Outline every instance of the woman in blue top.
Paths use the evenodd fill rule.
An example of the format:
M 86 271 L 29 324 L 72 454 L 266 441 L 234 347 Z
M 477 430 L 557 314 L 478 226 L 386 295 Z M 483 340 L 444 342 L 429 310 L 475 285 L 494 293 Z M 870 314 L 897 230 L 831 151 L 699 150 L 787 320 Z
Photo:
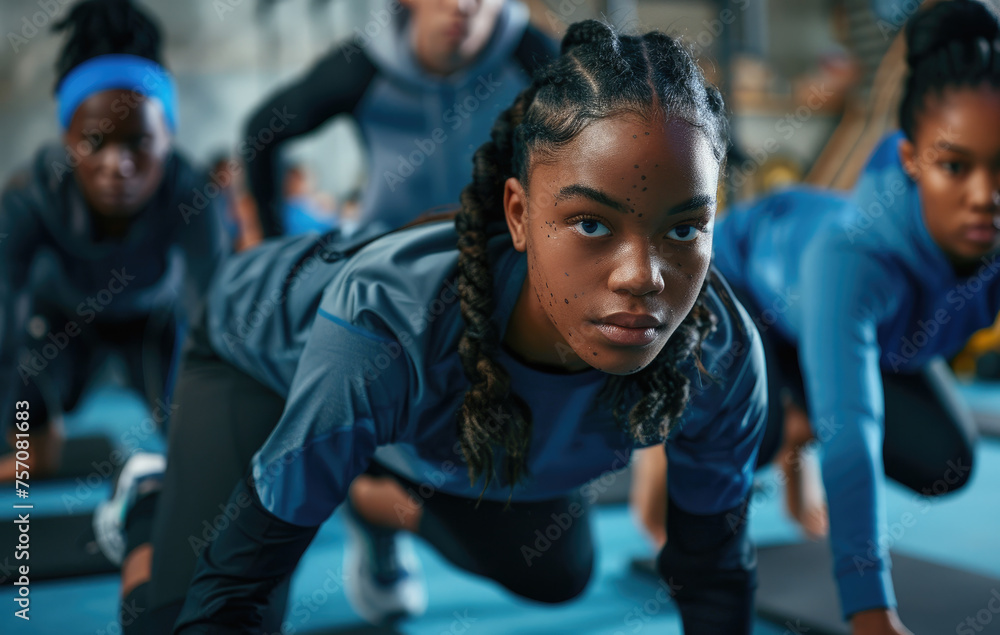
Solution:
M 173 147 L 177 111 L 174 81 L 160 63 L 160 33 L 154 21 L 128 1 L 93 0 L 76 4 L 54 30 L 69 32 L 57 62 L 58 80 L 56 94 L 63 143 L 45 145 L 5 185 L 0 203 L 0 426 L 7 433 L 27 415 L 32 438 L 12 441 L 16 449 L 29 451 L 33 479 L 56 471 L 61 449 L 61 414 L 74 408 L 91 377 L 109 351 L 118 352 L 126 361 L 130 384 L 145 393 L 158 421 L 165 420 L 178 329 L 202 298 L 214 268 L 226 251 L 223 230 L 211 196 L 212 182 Z M 11 455 L 0 458 L 0 480 L 12 479 L 26 470 Z
M 976 431 L 954 388 L 954 378 L 942 358 L 958 352 L 972 333 L 993 323 L 1000 309 L 1000 34 L 996 18 L 978 1 L 943 2 L 913 16 L 906 26 L 909 71 L 899 115 L 902 132 L 889 136 L 878 146 L 850 197 L 813 190 L 791 190 L 733 210 L 716 228 L 715 261 L 757 322 L 768 357 L 770 412 L 760 463 L 776 458 L 786 474 L 792 512 L 813 535 L 826 533 L 826 511 L 796 499 L 802 488 L 799 451 L 814 436 L 821 445 L 821 466 L 829 507 L 829 527 L 842 610 L 856 633 L 909 633 L 896 617 L 888 551 L 905 520 L 886 518 L 883 473 L 925 497 L 960 489 L 970 476 Z
M 238 632 L 278 626 L 288 578 L 322 522 L 345 500 L 355 545 L 348 548 L 347 594 L 360 614 L 373 621 L 420 612 L 427 601 L 414 564 L 399 544 L 400 529 L 418 533 L 456 565 L 539 602 L 563 602 L 584 591 L 595 560 L 586 509 L 597 490 L 580 487 L 624 467 L 633 446 L 665 442 L 671 461 L 669 517 L 671 541 L 660 557 L 663 602 L 674 593 L 687 633 L 750 633 L 755 567 L 743 519 L 766 405 L 762 350 L 755 329 L 720 277 L 709 272 L 716 188 L 727 141 L 722 100 L 678 42 L 658 32 L 627 38 L 592 20 L 570 27 L 558 57 L 495 122 L 491 138 L 475 154 L 473 177 L 454 221 L 424 224 L 387 235 L 358 250 L 332 236 L 287 238 L 234 257 L 216 279 L 202 327 L 195 329 L 179 385 L 167 470 L 152 530 L 152 579 L 127 591 L 125 604 L 145 609 L 136 619 L 171 624 L 184 602 L 175 633 Z M 129 512 L 128 544 L 139 552 L 150 535 L 135 537 L 148 496 Z

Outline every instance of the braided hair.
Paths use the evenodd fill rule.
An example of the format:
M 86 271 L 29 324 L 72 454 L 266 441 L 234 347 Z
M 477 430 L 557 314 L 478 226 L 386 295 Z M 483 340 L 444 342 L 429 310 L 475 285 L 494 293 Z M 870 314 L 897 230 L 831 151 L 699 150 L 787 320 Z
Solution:
M 906 23 L 907 63 L 910 72 L 906 80 L 899 115 L 900 126 L 907 138 L 913 142 L 917 117 L 924 107 L 929 94 L 941 95 L 947 88 L 957 87 L 1000 86 L 1000 27 L 995 16 L 982 3 L 975 0 L 952 0 L 939 3 L 917 13 Z
M 495 358 L 500 342 L 498 326 L 490 319 L 494 309 L 492 277 L 487 251 L 488 227 L 496 227 L 504 220 L 503 197 L 505 180 L 516 176 L 527 189 L 530 161 L 567 145 L 591 122 L 625 113 L 634 113 L 649 117 L 660 112 L 700 128 L 709 141 L 716 160 L 722 165 L 728 142 L 728 128 L 720 91 L 707 83 L 688 51 L 677 41 L 658 31 L 639 36 L 621 35 L 603 23 L 591 20 L 571 25 L 563 41 L 560 57 L 536 74 L 534 80 L 498 118 L 491 131 L 491 139 L 478 148 L 473 158 L 473 179 L 461 194 L 461 208 L 455 219 L 459 250 L 458 287 L 465 328 L 457 348 L 470 385 L 458 414 L 458 437 L 472 483 L 485 476 L 484 493 L 496 471 L 498 457 L 502 457 L 501 478 L 512 487 L 525 476 L 532 428 L 531 413 L 526 403 L 510 390 L 510 375 Z M 687 405 L 690 381 L 680 366 L 700 352 L 701 343 L 715 327 L 716 319 L 704 301 L 707 279 L 694 306 L 657 358 L 644 369 L 627 377 L 609 376 L 602 393 L 619 423 L 637 440 L 664 439 Z
M 129 0 L 85 0 L 75 5 L 65 18 L 53 25 L 53 32 L 69 31 L 69 36 L 60 52 L 56 63 L 57 87 L 69 72 L 82 63 L 94 57 L 109 54 L 128 54 L 152 60 L 162 66 L 160 29 L 156 20 Z

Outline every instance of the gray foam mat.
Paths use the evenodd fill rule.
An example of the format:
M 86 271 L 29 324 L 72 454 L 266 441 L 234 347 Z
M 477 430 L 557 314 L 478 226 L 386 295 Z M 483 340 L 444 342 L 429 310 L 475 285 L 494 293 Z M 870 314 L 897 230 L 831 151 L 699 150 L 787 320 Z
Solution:
M 989 605 L 994 598 L 993 607 L 1000 605 L 1000 580 L 897 553 L 892 553 L 892 573 L 898 604 L 898 612 L 905 625 L 917 635 L 928 634 L 975 633 L 979 635 L 1000 634 L 1000 612 L 991 611 Z M 832 556 L 827 542 L 758 547 L 758 571 L 757 612 L 763 618 L 810 635 L 850 635 L 850 627 L 841 620 L 838 597 L 832 573 Z
M 44 516 L 29 515 L 29 561 L 16 560 L 13 554 L 18 541 L 19 528 L 11 519 L 0 523 L 0 544 L 11 553 L 9 570 L 5 567 L 0 568 L 0 585 L 13 585 L 17 578 L 18 565 L 25 564 L 29 565 L 29 578 L 31 582 L 61 578 L 117 572 L 119 568 L 105 558 L 96 545 L 92 525 L 92 515 L 88 513 L 76 515 Z

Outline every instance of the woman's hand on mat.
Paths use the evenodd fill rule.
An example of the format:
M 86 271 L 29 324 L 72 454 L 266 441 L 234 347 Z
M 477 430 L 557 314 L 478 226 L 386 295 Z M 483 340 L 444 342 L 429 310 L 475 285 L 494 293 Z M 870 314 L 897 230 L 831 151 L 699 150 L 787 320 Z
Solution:
M 914 634 L 901 623 L 895 608 L 880 608 L 858 612 L 851 617 L 852 635 L 912 635 Z

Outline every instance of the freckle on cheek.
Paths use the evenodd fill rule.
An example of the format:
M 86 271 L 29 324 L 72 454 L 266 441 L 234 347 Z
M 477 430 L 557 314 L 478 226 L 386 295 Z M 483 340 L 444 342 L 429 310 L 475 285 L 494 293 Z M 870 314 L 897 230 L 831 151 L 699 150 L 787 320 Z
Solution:
M 564 298 L 564 302 L 567 304 L 569 304 L 568 298 Z

